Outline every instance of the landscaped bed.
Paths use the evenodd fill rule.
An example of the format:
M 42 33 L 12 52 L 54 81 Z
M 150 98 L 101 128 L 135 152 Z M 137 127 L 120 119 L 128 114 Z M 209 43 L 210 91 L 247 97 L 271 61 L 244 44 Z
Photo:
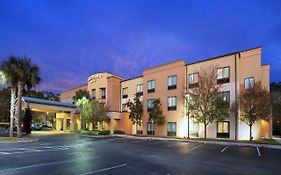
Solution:
M 21 138 L 13 137 L 0 137 L 0 142 L 19 142 L 30 141 L 34 140 L 34 138 L 26 137 Z

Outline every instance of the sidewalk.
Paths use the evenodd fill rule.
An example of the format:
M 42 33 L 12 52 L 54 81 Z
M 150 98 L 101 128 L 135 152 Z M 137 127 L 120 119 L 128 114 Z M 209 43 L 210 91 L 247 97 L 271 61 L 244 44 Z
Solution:
M 234 142 L 216 141 L 207 141 L 199 140 L 183 139 L 169 138 L 151 137 L 142 137 L 130 135 L 127 135 L 115 134 L 115 136 L 122 137 L 138 139 L 151 140 L 155 140 L 172 141 L 188 142 L 197 143 L 211 144 L 224 145 L 229 145 L 243 147 L 257 147 L 262 148 L 277 149 L 281 149 L 281 145 L 262 144 L 250 143 L 244 143 Z M 281 142 L 281 137 L 280 140 Z

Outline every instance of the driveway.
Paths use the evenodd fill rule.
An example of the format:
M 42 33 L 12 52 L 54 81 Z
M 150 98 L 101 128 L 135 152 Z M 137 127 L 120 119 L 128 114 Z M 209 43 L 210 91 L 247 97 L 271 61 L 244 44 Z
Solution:
M 256 174 L 266 175 L 273 174 L 280 174 L 281 150 L 277 150 L 262 148 L 228 146 L 197 143 L 187 143 L 175 141 L 151 140 L 141 140 L 132 138 L 110 137 L 89 138 L 74 134 L 61 133 L 61 134 L 38 136 L 39 141 L 27 143 L 6 143 L 0 145 L 0 175 L 7 175 L 18 174 L 16 175 L 37 174 L 43 175 L 46 174 L 58 175 L 67 174 L 79 175 L 100 174 L 140 175 L 147 174 L 171 174 L 215 174 Z

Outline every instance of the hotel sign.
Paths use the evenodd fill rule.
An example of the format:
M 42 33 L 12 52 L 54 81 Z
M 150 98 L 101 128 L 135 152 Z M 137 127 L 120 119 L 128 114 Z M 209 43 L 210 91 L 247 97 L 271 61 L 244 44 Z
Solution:
M 88 82 L 92 83 L 95 82 L 96 82 L 96 80 L 102 77 L 102 73 L 98 73 L 96 74 L 95 74 L 91 76 L 88 78 Z

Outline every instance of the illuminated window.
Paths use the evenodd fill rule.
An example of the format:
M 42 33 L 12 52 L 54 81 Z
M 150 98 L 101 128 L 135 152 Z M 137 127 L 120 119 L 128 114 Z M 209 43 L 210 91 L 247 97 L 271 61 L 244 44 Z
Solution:
M 167 128 L 168 126 L 167 131 L 167 135 L 170 136 L 176 136 L 176 122 L 168 122 Z
M 155 81 L 153 80 L 149 80 L 147 84 L 149 85 L 147 85 L 148 87 L 148 93 L 155 92 Z
M 171 96 L 173 97 L 168 97 L 168 111 L 172 111 L 177 109 L 177 97 L 175 96 Z
M 223 91 L 225 92 L 221 92 L 221 95 L 224 101 L 229 102 L 230 102 L 230 91 Z
M 175 75 L 173 76 L 169 76 L 168 79 L 168 90 L 175 89 L 177 88 L 177 76 Z
M 217 137 L 220 138 L 229 138 L 229 132 L 230 130 L 229 125 L 229 121 L 218 121 L 217 124 Z
M 231 80 L 229 80 L 230 74 L 230 67 L 225 67 L 221 68 L 218 68 L 217 71 L 217 82 L 218 84 L 227 83 Z
M 244 88 L 246 89 L 253 88 L 255 84 L 255 81 L 254 77 L 247 77 L 249 78 L 245 78 L 244 81 Z

